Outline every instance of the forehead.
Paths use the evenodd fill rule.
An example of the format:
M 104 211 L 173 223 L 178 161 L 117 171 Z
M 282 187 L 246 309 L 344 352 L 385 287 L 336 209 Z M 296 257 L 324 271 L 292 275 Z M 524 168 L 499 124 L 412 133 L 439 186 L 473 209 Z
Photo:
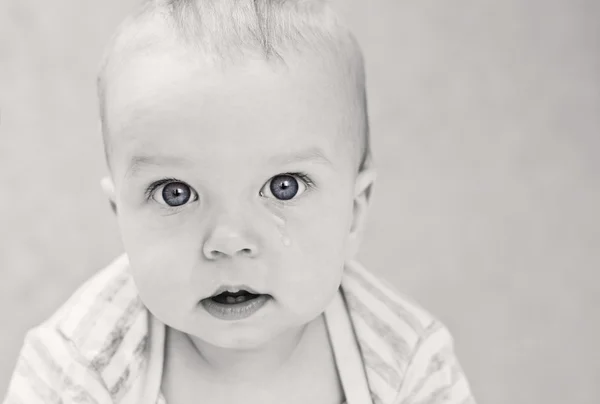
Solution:
M 154 53 L 137 57 L 125 65 L 110 79 L 107 90 L 107 118 L 113 151 L 113 161 L 118 165 L 127 165 L 136 155 L 170 154 L 209 165 L 232 162 L 249 163 L 282 152 L 317 148 L 333 158 L 340 155 L 339 149 L 348 146 L 354 137 L 346 132 L 356 106 L 346 79 L 339 71 L 315 57 L 295 60 L 276 67 L 261 60 L 251 61 L 242 65 L 220 69 L 199 65 L 190 59 L 163 53 Z

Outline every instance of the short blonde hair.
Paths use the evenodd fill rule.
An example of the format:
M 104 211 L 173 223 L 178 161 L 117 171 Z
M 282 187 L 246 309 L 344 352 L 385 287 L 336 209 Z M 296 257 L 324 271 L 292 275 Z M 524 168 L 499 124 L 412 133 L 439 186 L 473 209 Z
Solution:
M 305 49 L 316 51 L 324 56 L 333 58 L 344 67 L 340 73 L 348 76 L 350 85 L 355 87 L 361 116 L 356 118 L 360 120 L 362 158 L 360 169 L 370 156 L 369 129 L 365 88 L 364 65 L 360 49 L 352 33 L 342 25 L 325 0 L 145 0 L 139 10 L 121 24 L 106 50 L 98 77 L 98 92 L 103 136 L 107 162 L 110 168 L 110 145 L 106 120 L 106 84 L 108 72 L 116 68 L 134 53 L 151 48 L 159 43 L 174 39 L 198 53 L 204 63 L 215 66 L 242 63 L 249 55 L 261 57 L 268 61 L 285 64 L 284 55 L 288 53 L 300 53 Z M 157 35 L 156 24 L 167 28 Z

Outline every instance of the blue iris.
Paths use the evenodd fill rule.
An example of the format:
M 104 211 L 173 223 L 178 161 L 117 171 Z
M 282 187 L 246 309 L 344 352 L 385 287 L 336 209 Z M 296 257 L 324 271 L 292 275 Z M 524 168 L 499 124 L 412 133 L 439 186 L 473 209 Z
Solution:
M 297 194 L 299 189 L 299 185 L 296 179 L 292 176 L 283 174 L 283 175 L 274 176 L 270 183 L 270 189 L 272 193 L 277 199 L 284 200 L 288 200 L 293 198 Z
M 191 196 L 191 192 L 190 188 L 186 184 L 179 182 L 172 182 L 163 187 L 162 196 L 164 201 L 170 206 L 175 207 L 180 206 L 186 204 L 190 200 Z

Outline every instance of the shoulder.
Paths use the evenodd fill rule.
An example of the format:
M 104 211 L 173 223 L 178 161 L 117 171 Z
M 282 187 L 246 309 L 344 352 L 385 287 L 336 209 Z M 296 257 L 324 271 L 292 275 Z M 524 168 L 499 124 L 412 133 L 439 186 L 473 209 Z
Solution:
M 51 317 L 27 333 L 18 360 L 11 384 L 11 389 L 20 384 L 30 385 L 38 379 L 40 388 L 45 389 L 44 397 L 58 396 L 63 400 L 62 394 L 75 391 L 81 396 L 90 395 L 96 399 L 109 393 L 111 401 L 124 393 L 129 382 L 136 376 L 143 363 L 148 334 L 148 313 L 141 301 L 128 270 L 128 259 L 124 254 L 98 272 L 81 286 L 76 291 Z
M 41 327 L 54 329 L 66 339 L 91 362 L 96 369 L 100 369 L 105 366 L 117 349 L 130 341 L 125 340 L 125 336 L 134 333 L 140 338 L 147 334 L 147 312 L 140 298 L 132 278 L 128 270 L 129 261 L 126 255 L 122 255 L 102 269 L 80 287 L 76 291 Z
M 422 339 L 436 330 L 444 327 L 438 319 L 414 300 L 396 289 L 393 285 L 364 268 L 360 263 L 354 261 L 346 264 L 346 269 L 342 284 L 344 294 L 356 331 L 367 341 L 374 345 L 386 346 L 394 350 L 395 356 L 406 360 L 410 360 L 411 355 Z M 372 336 L 369 332 L 373 332 Z
M 346 268 L 342 288 L 363 358 L 368 379 L 372 389 L 382 402 L 394 402 L 400 391 L 404 391 L 415 373 L 427 374 L 441 357 L 451 355 L 453 340 L 451 335 L 443 323 L 411 298 L 399 292 L 389 283 L 373 274 L 357 262 L 348 262 Z

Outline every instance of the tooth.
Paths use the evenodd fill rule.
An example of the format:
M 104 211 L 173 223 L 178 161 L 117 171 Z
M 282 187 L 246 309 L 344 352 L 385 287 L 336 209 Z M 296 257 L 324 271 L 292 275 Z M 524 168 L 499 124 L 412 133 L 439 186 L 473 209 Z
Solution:
M 236 298 L 235 299 L 236 303 L 238 303 L 242 302 L 246 300 L 246 296 L 240 296 Z
M 226 302 L 227 304 L 231 304 L 236 303 L 236 298 L 232 296 L 227 296 L 226 298 Z

